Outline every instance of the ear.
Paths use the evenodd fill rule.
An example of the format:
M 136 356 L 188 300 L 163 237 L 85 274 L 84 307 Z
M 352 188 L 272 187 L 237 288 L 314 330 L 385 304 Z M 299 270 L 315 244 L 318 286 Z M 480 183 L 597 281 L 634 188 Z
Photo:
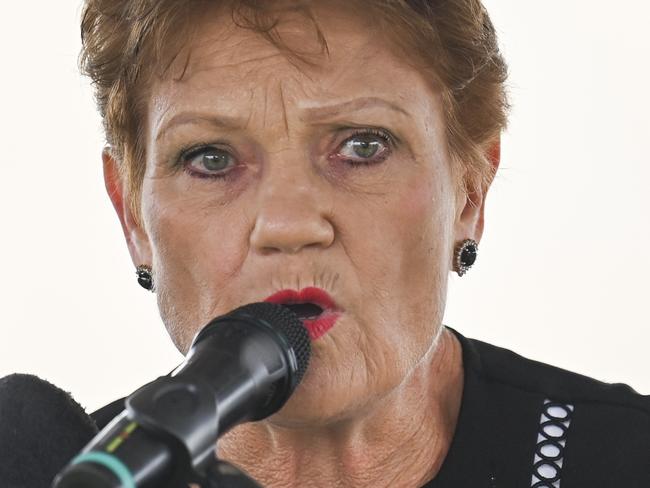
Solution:
M 105 185 L 106 190 L 120 221 L 121 225 L 132 261 L 135 267 L 142 264 L 152 265 L 152 256 L 151 249 L 148 237 L 141 225 L 135 219 L 128 201 L 126 185 L 121 176 L 118 163 L 111 154 L 109 147 L 105 147 L 102 153 L 103 168 Z
M 470 189 L 468 195 L 462 195 L 458 207 L 458 211 L 455 224 L 455 243 L 468 239 L 473 239 L 478 243 L 481 239 L 484 228 L 484 213 L 486 196 L 492 181 L 477 188 Z M 501 150 L 500 137 L 488 147 L 486 156 L 492 167 L 492 175 L 496 174 L 500 161 Z

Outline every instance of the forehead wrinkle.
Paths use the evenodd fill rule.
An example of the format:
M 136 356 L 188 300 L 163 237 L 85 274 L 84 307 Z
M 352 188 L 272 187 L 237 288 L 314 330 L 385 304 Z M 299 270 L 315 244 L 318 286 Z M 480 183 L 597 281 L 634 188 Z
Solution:
M 194 62 L 187 70 L 182 80 L 178 80 L 178 82 L 186 82 L 191 80 L 194 76 L 211 71 L 237 70 L 250 64 L 251 68 L 246 73 L 246 75 L 252 75 L 264 69 L 266 63 L 271 66 L 278 65 L 275 59 L 282 54 L 276 53 L 247 59 L 240 59 L 234 62 L 224 63 L 220 63 L 213 58 L 205 57 L 212 61 L 204 63 L 198 62 Z
M 287 108 L 282 85 L 282 81 L 280 81 L 279 84 L 279 90 L 280 98 L 282 106 L 283 114 L 283 118 L 285 126 L 287 137 L 289 137 L 289 127 L 287 115 Z
M 240 100 L 244 100 L 242 82 L 246 83 L 250 96 L 248 101 L 249 109 L 245 122 L 247 129 L 254 121 L 255 113 L 263 109 L 262 126 L 267 129 L 267 116 L 274 121 L 278 110 L 274 103 L 269 103 L 268 96 L 280 96 L 279 100 L 282 104 L 282 114 L 286 135 L 290 134 L 289 111 L 288 103 L 301 104 L 301 99 L 296 99 L 292 92 L 301 91 L 306 100 L 322 100 L 330 98 L 339 98 L 342 92 L 349 93 L 351 85 L 356 87 L 354 75 L 360 70 L 350 70 L 352 58 L 356 67 L 369 65 L 375 67 L 374 53 L 386 52 L 376 42 L 363 36 L 355 37 L 355 42 L 337 43 L 335 38 L 332 45 L 336 54 L 333 65 L 325 62 L 323 66 L 325 76 L 316 76 L 318 72 L 300 68 L 292 63 L 273 45 L 256 35 L 242 35 L 238 32 L 231 36 L 211 36 L 206 40 L 195 45 L 200 56 L 194 58 L 194 74 L 201 72 L 208 73 L 196 80 L 202 88 L 218 90 L 225 88 L 235 99 L 239 91 Z M 255 100 L 260 88 L 264 96 L 264 103 L 256 109 Z M 195 84 L 191 82 L 183 91 L 183 98 L 191 101 L 190 91 Z M 268 81 L 278 77 L 279 93 L 275 93 L 274 83 Z M 211 105 L 211 100 L 206 100 L 207 105 Z M 217 76 L 212 75 L 211 71 L 216 71 Z M 284 88 L 291 90 L 285 94 Z M 281 127 L 277 119 L 277 129 Z M 352 76 L 352 83 L 347 77 Z M 165 112 L 172 108 L 167 106 Z
M 251 72 L 258 65 L 277 65 L 277 56 L 283 56 L 281 52 L 259 34 L 244 31 L 242 36 L 242 29 L 231 28 L 221 29 L 209 33 L 202 31 L 206 34 L 204 38 L 199 31 L 189 49 L 192 61 L 187 68 L 184 78 L 189 79 L 195 74 L 215 69 L 221 70 L 232 69 L 239 69 L 243 66 L 252 64 Z
M 248 116 L 245 124 L 245 128 L 248 129 L 250 125 L 253 113 L 252 109 L 248 111 Z M 250 88 L 249 93 L 250 95 L 248 100 L 249 102 L 249 106 L 253 107 L 252 106 L 254 97 L 254 90 Z
M 155 116 L 155 120 L 151 120 L 151 130 L 149 133 L 150 136 L 160 133 L 160 128 L 166 114 L 173 108 L 174 104 L 169 101 L 174 97 L 170 97 L 169 94 L 165 95 L 164 94 L 166 90 L 163 90 L 163 95 L 159 94 L 154 95 L 152 99 L 153 110 L 148 110 L 148 117 Z M 151 91 L 155 93 L 155 89 Z

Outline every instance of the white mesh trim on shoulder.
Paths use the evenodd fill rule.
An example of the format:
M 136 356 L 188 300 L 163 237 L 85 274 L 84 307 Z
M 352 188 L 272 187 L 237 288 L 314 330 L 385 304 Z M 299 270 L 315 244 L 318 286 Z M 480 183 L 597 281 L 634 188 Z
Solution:
M 571 421 L 574 409 L 573 405 L 546 399 L 544 403 L 543 410 L 541 415 L 534 460 L 531 488 L 560 488 L 562 466 L 568 431 Z

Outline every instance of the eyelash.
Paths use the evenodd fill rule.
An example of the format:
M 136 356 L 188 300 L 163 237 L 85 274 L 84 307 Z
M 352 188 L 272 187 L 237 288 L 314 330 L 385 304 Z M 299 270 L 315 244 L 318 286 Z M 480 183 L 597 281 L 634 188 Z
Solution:
M 193 177 L 225 180 L 235 175 L 232 169 L 223 173 L 211 174 L 205 174 L 192 171 L 189 167 L 189 162 L 196 157 L 206 152 L 216 149 L 223 151 L 226 155 L 233 156 L 227 150 L 216 147 L 215 143 L 201 143 L 180 149 L 179 156 L 175 158 L 176 163 L 175 167 L 181 167 Z M 382 140 L 388 148 L 376 159 L 363 160 L 343 159 L 343 162 L 354 168 L 371 166 L 382 162 L 389 157 L 395 146 L 395 139 L 391 134 L 386 131 L 377 129 L 362 129 L 354 132 L 340 144 L 341 146 L 356 137 L 365 136 L 375 136 Z

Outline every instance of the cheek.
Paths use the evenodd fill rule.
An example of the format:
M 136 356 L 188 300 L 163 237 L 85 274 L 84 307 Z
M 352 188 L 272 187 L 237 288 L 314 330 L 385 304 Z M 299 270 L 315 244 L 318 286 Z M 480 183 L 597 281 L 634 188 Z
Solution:
M 160 188 L 156 190 L 157 199 L 153 200 L 149 209 L 149 231 L 153 241 L 154 252 L 165 258 L 161 265 L 185 268 L 187 270 L 214 273 L 221 275 L 232 275 L 239 269 L 247 252 L 248 244 L 246 229 L 248 225 L 245 209 L 223 204 L 218 197 L 211 198 L 205 191 L 197 192 L 196 196 L 183 196 L 189 191 L 180 191 L 174 187 L 169 191 Z
M 235 212 L 226 208 L 208 208 L 201 200 L 164 198 L 166 192 L 157 190 L 157 200 L 149 202 L 145 210 L 146 227 L 151 241 L 159 306 L 162 318 L 177 347 L 183 352 L 187 349 L 195 333 L 209 320 L 221 312 L 223 297 L 228 295 L 228 288 L 236 285 L 236 276 L 241 268 L 247 252 L 246 223 L 241 211 Z
M 400 201 L 395 207 L 395 219 L 399 233 L 395 237 L 396 241 L 401 243 L 394 280 L 400 285 L 393 288 L 397 291 L 396 299 L 399 304 L 399 323 L 401 329 L 407 328 L 412 342 L 410 346 L 414 349 L 416 357 L 430 346 L 430 341 L 439 328 L 444 312 L 451 250 L 449 244 L 453 228 L 453 199 L 444 182 L 433 180 L 412 185 L 410 191 L 404 192 Z
M 404 272 L 409 274 L 419 268 L 419 272 L 412 274 L 416 276 L 423 276 L 429 275 L 420 268 L 426 264 L 431 272 L 435 271 L 432 267 L 444 267 L 447 272 L 446 266 L 448 250 L 448 243 L 453 227 L 453 196 L 441 182 L 433 181 L 427 184 L 413 185 L 411 191 L 405 192 L 397 207 L 396 219 L 400 224 L 400 233 L 406 250 L 401 268 Z

